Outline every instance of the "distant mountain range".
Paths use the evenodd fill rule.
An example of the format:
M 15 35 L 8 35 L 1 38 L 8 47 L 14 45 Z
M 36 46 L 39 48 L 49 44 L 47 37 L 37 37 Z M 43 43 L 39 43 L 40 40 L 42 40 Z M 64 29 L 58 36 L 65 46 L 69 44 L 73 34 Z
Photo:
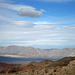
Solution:
M 13 46 L 15 45 L 11 46 L 5 47 L 0 47 L 0 56 L 13 57 L 26 58 L 45 58 L 58 59 L 65 57 L 71 56 L 75 56 L 75 48 L 71 48 L 57 49 L 42 49 L 30 47 L 18 46 Z

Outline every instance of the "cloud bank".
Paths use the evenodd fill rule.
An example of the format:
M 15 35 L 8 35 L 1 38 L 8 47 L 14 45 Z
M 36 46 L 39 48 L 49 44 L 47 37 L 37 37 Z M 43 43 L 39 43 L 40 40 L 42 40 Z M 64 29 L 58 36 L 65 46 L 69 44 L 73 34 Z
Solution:
M 75 40 L 74 36 L 75 38 L 75 32 L 74 34 L 75 30 L 75 25 L 66 25 L 68 26 L 64 25 L 56 25 L 50 24 L 46 22 L 44 22 L 42 23 L 41 21 L 41 25 L 39 22 L 23 21 L 12 21 L 8 22 L 6 26 L 1 26 L 2 31 L 1 29 L 0 32 L 0 37 L 1 43 L 0 43 L 3 47 L 3 45 L 5 46 L 12 45 L 27 46 L 39 47 L 40 45 L 41 49 L 43 46 L 43 48 L 47 46 L 51 47 L 49 48 L 56 47 L 56 48 L 60 47 L 64 48 L 65 47 L 75 47 Z

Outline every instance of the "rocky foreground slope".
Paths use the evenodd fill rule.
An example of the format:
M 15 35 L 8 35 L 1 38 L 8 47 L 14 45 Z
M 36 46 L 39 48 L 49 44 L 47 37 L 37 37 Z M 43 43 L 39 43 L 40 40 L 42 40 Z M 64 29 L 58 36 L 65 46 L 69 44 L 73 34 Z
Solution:
M 0 70 L 0 75 L 75 75 L 75 57 L 66 57 L 61 59 L 57 61 L 52 62 L 54 61 L 51 61 L 47 60 L 40 62 L 36 62 L 34 61 L 28 64 L 24 65 L 16 65 L 12 67 L 8 67 L 3 69 L 1 65 L 0 66 L 1 67 Z M 13 64 L 8 64 L 11 65 Z

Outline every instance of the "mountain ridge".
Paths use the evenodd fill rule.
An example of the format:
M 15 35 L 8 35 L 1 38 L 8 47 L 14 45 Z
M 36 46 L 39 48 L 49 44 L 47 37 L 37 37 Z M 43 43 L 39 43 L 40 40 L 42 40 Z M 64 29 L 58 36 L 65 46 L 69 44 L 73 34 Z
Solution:
M 13 46 L 4 47 L 0 47 L 0 56 L 4 56 L 13 57 L 19 57 L 32 58 L 50 58 L 57 59 L 69 56 L 75 56 L 75 48 L 71 48 L 57 49 L 43 49 L 35 48 L 28 46 L 30 47 L 19 46 L 11 45 Z

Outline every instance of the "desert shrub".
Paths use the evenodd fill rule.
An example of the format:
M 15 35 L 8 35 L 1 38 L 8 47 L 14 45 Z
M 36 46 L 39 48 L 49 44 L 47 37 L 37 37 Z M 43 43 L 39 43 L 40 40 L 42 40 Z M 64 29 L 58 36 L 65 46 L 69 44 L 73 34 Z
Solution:
M 32 70 L 33 73 L 35 70 Z
M 56 72 L 56 70 L 53 71 Z
M 50 74 L 48 75 L 52 75 L 54 74 Z
M 39 74 L 39 72 L 36 73 Z
M 46 68 L 45 73 L 48 73 L 48 70 Z

